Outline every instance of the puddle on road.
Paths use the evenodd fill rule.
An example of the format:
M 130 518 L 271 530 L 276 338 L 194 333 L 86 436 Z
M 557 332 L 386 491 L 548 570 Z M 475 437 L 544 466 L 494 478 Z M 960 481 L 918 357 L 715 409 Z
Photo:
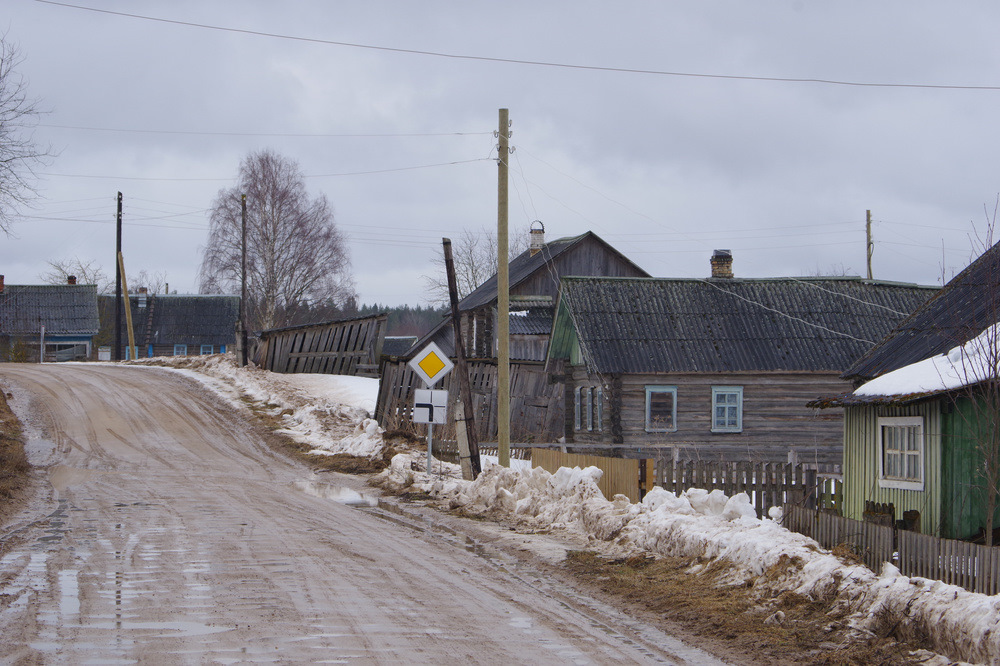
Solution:
M 306 480 L 301 480 L 293 483 L 293 487 L 310 495 L 350 506 L 367 507 L 375 507 L 379 504 L 377 497 L 359 492 L 349 488 Z

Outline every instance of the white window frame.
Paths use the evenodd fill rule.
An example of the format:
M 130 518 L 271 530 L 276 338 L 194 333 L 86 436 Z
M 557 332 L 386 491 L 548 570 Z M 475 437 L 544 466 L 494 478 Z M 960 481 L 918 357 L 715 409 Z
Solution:
M 646 385 L 645 388 L 645 432 L 676 432 L 677 428 L 677 386 Z M 671 394 L 672 398 L 672 404 L 671 423 L 669 427 L 661 427 L 651 422 L 651 414 L 650 410 L 652 394 L 665 393 Z
M 214 345 L 200 345 L 200 355 L 210 355 L 214 353 Z
M 711 431 L 721 433 L 735 433 L 742 432 L 743 426 L 742 418 L 743 416 L 743 386 L 712 386 L 712 392 L 711 415 Z M 717 424 L 717 420 L 716 412 L 719 407 L 729 408 L 734 406 L 728 403 L 720 405 L 717 401 L 718 396 L 737 394 L 737 400 L 735 405 L 736 411 L 736 426 L 725 425 L 721 426 Z
M 908 490 L 923 491 L 925 486 L 926 454 L 926 442 L 924 420 L 922 416 L 910 416 L 906 417 L 878 417 L 876 430 L 878 465 L 878 484 L 880 488 L 887 488 Z M 917 478 L 892 476 L 887 476 L 884 463 L 887 458 L 883 440 L 883 431 L 885 427 L 894 428 L 909 428 L 916 427 L 915 434 L 917 446 L 915 452 L 911 453 L 901 449 L 893 449 L 895 455 L 901 456 L 899 462 L 905 474 L 907 456 L 914 456 L 917 460 L 919 474 Z
M 603 432 L 603 386 L 598 386 L 593 390 L 596 394 L 595 400 L 596 404 L 596 425 L 595 429 L 599 432 Z
M 574 388 L 574 430 L 579 432 L 582 428 L 582 395 L 583 387 L 579 386 Z
M 187 356 L 187 344 L 174 344 L 174 351 L 173 356 Z
M 593 387 L 588 387 L 585 389 L 586 397 L 586 431 L 594 431 L 594 393 L 595 391 Z

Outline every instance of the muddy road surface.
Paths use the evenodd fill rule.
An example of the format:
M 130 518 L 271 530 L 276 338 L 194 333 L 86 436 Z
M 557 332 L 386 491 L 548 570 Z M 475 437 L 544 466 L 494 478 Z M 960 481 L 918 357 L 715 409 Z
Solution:
M 161 369 L 99 365 L 1 365 L 0 379 L 28 430 L 30 457 L 41 469 L 40 493 L 0 530 L 0 651 L 4 663 L 220 663 L 499 664 L 716 663 L 711 657 L 581 594 L 574 594 L 527 563 L 482 556 L 458 533 L 444 534 L 367 503 L 355 493 L 322 483 L 332 475 L 316 475 L 274 453 L 248 419 L 187 377 Z

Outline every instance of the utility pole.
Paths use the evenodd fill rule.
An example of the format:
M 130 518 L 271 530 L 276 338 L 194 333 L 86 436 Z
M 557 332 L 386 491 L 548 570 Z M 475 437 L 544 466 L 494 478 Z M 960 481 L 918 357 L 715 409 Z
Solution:
M 498 405 L 498 456 L 500 466 L 510 467 L 510 397 L 509 352 L 509 282 L 508 249 L 508 170 L 509 148 L 509 109 L 499 109 L 498 150 L 498 275 L 498 381 L 497 385 Z
M 118 258 L 121 254 L 122 250 L 122 194 L 119 190 L 117 194 L 116 239 L 116 254 L 115 258 L 116 274 L 116 306 L 114 344 L 114 361 L 121 361 L 121 340 L 122 318 L 122 276 Z
M 455 403 L 461 406 L 461 413 L 456 415 L 456 429 L 463 479 L 475 480 L 481 472 L 481 465 L 471 389 L 464 353 L 464 346 L 462 337 L 457 286 L 450 238 L 443 238 L 443 247 L 451 308 L 456 358 L 455 371 L 458 375 L 460 388 L 460 399 Z
M 241 263 L 241 295 L 239 317 L 240 351 L 240 366 L 243 367 L 247 366 L 248 355 L 247 347 L 248 341 L 246 322 L 247 280 L 247 255 L 246 232 L 246 194 L 241 194 L 241 222 L 242 226 L 241 239 L 242 252 Z
M 872 237 L 872 229 L 871 210 L 866 210 L 866 236 L 867 242 L 866 246 L 867 250 L 867 277 L 870 281 L 873 277 L 872 270 L 873 242 Z

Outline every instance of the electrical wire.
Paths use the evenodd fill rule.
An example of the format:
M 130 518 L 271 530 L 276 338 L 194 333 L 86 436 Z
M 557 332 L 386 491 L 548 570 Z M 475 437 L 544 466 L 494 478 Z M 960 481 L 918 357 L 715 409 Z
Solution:
M 39 3 L 97 13 L 173 25 L 307 43 L 449 59 L 588 71 L 669 77 L 802 84 L 811 84 L 848 87 L 980 91 L 1000 91 L 1000 86 L 991 85 L 924 84 L 916 83 L 869 82 L 807 77 L 787 77 L 725 74 L 588 65 L 524 59 L 482 56 L 374 45 L 290 35 L 171 19 L 83 6 L 52 0 L 34 0 Z

